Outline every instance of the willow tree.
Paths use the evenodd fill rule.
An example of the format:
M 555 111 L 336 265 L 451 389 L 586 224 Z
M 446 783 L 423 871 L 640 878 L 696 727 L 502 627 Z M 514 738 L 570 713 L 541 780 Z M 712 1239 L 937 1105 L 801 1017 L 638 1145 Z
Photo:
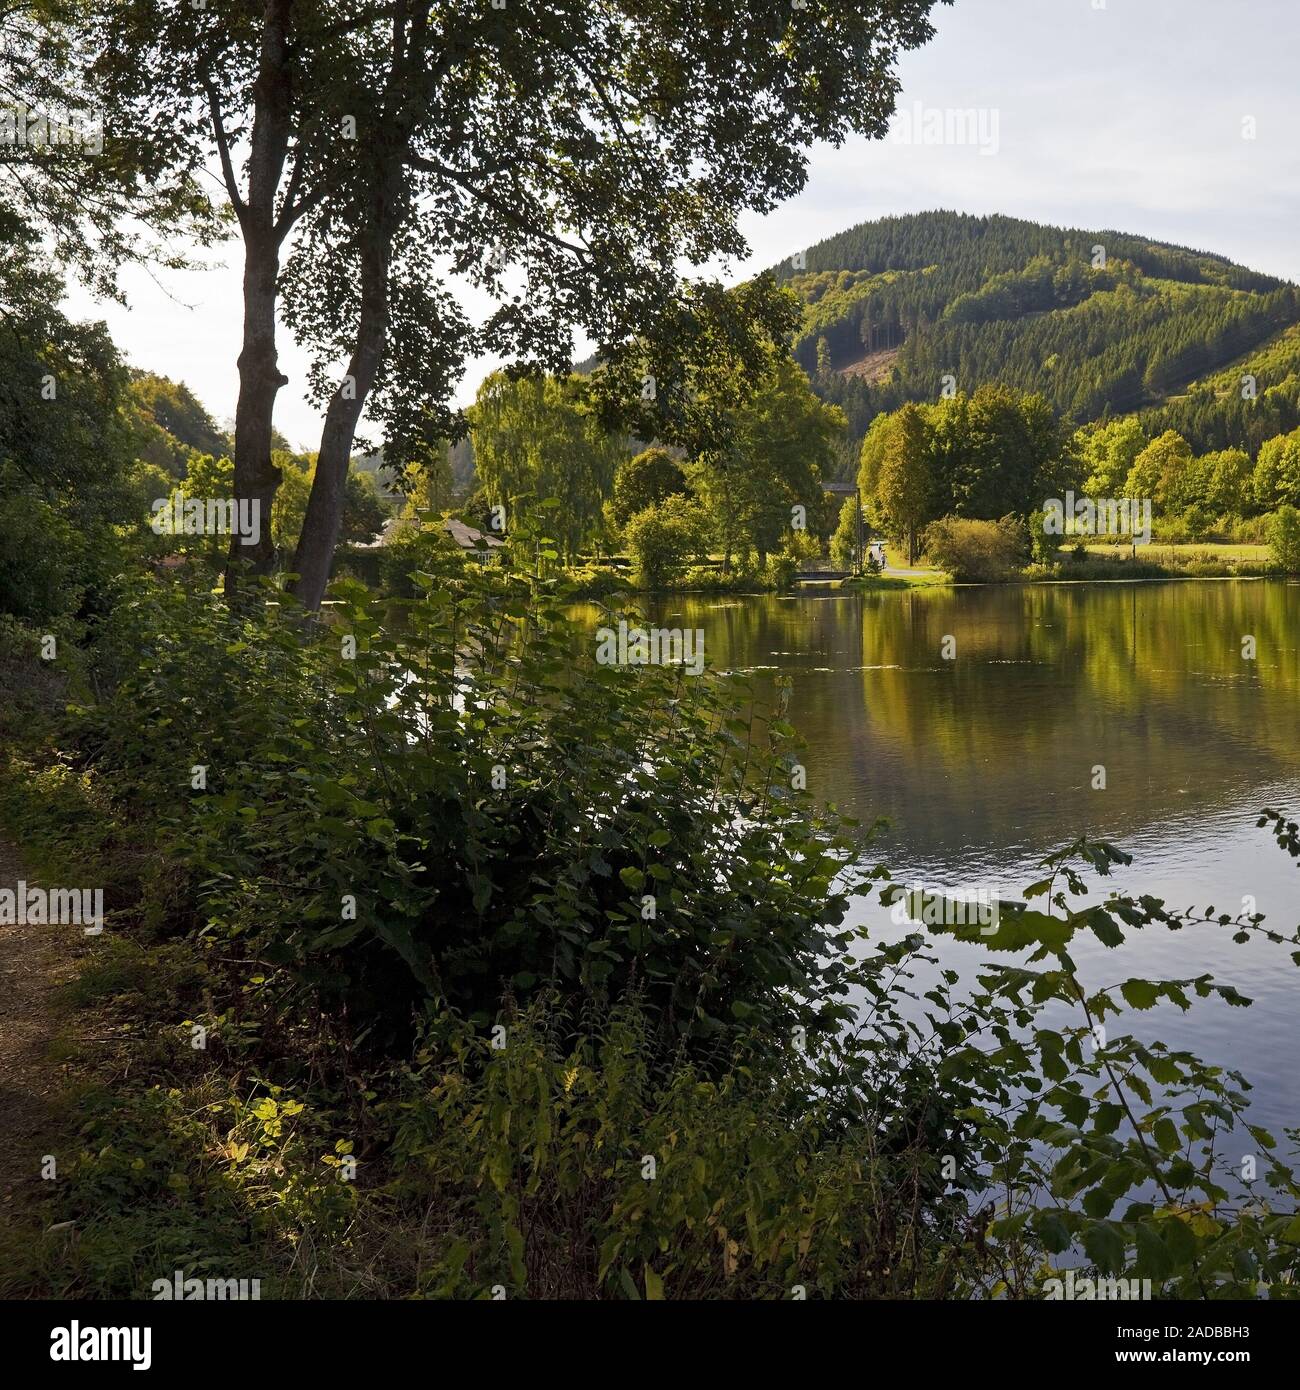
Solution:
M 622 437 L 606 431 L 592 406 L 585 382 L 577 377 L 559 378 L 543 375 L 513 377 L 498 371 L 484 380 L 469 415 L 479 484 L 488 506 L 500 506 L 508 529 L 513 516 L 554 498 L 562 504 L 545 520 L 545 527 L 572 560 L 581 546 L 590 542 L 602 528 L 604 503 L 612 495 L 617 468 L 631 453 Z

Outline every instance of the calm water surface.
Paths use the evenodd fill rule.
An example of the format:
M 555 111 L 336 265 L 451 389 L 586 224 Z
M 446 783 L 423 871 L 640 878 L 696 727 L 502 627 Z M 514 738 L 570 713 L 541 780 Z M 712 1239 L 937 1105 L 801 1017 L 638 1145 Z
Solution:
M 1085 833 L 1110 839 L 1135 857 L 1113 886 L 1154 893 L 1174 906 L 1207 905 L 1235 914 L 1249 894 L 1273 924 L 1291 932 L 1300 921 L 1300 871 L 1254 823 L 1264 805 L 1300 814 L 1300 584 L 1276 581 L 939 588 L 867 595 L 809 591 L 790 597 L 688 598 L 647 604 L 647 616 L 659 625 L 702 628 L 711 666 L 753 673 L 762 699 L 775 673 L 793 677 L 790 718 L 807 739 L 808 786 L 817 796 L 862 819 L 888 818 L 872 855 L 889 863 L 897 877 L 936 888 L 995 883 L 1008 898 L 1036 878 L 1035 861 Z M 1176 933 L 1144 929 L 1115 952 L 1079 938 L 1073 953 L 1089 985 L 1113 984 L 1133 975 L 1187 977 L 1208 971 L 1255 1000 L 1250 1010 L 1204 999 L 1187 1016 L 1170 1007 L 1123 1016 L 1120 1027 L 1240 1068 L 1255 1084 L 1252 1119 L 1275 1127 L 1300 1124 L 1300 974 L 1285 948 L 1258 941 L 1235 947 L 1224 928 L 1202 925 Z M 942 955 L 966 976 L 982 956 L 978 948 L 948 942 Z M 894 933 L 884 908 L 864 904 L 861 918 Z M 1094 766 L 1105 766 L 1106 788 L 1092 790 Z M 956 639 L 956 659 L 941 657 L 945 636 Z M 1244 636 L 1255 638 L 1256 659 L 1242 658 Z

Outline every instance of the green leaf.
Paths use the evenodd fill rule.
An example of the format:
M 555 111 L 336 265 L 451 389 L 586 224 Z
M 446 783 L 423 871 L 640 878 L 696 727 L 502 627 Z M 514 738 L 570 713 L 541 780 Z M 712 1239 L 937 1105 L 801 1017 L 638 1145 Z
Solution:
M 1082 1205 L 1086 1215 L 1098 1220 L 1103 1219 L 1109 1215 L 1114 1205 L 1116 1199 L 1101 1187 L 1091 1189 L 1085 1194 Z
M 1177 1268 L 1189 1267 L 1196 1253 L 1197 1243 L 1195 1235 L 1188 1224 L 1177 1216 L 1172 1216 L 1161 1222 L 1161 1234 L 1166 1247 Z
M 1154 1080 L 1163 1085 L 1172 1085 L 1178 1082 L 1180 1073 L 1177 1063 L 1169 1057 L 1150 1055 L 1143 1058 L 1145 1067 Z
M 1103 1102 L 1097 1106 L 1093 1116 L 1094 1128 L 1099 1134 L 1111 1134 L 1117 1129 L 1124 1115 L 1123 1109 L 1119 1105 L 1108 1102 Z
M 1182 1146 L 1178 1131 L 1172 1120 L 1166 1116 L 1156 1121 L 1152 1130 L 1153 1138 L 1160 1149 L 1166 1153 L 1178 1152 Z
M 1159 998 L 1160 992 L 1159 986 L 1150 980 L 1132 979 L 1121 984 L 1120 991 L 1126 1002 L 1135 1009 L 1144 1010 L 1153 1007 Z
M 1122 929 L 1104 909 L 1097 907 L 1088 910 L 1083 916 L 1096 937 L 1107 947 L 1114 948 L 1123 944 L 1124 936 Z
M 1035 1214 L 1033 1222 L 1034 1227 L 1047 1250 L 1052 1253 L 1060 1253 L 1069 1248 L 1072 1243 L 1072 1237 L 1068 1226 L 1059 1212 L 1052 1210 L 1044 1210 Z
M 1125 1263 L 1125 1243 L 1113 1226 L 1108 1223 L 1099 1221 L 1086 1228 L 1083 1237 L 1083 1243 L 1089 1257 L 1102 1273 L 1113 1275 L 1121 1272 Z
M 1158 1233 L 1148 1221 L 1139 1221 L 1135 1229 L 1135 1240 L 1137 1255 L 1134 1274 L 1140 1278 L 1163 1279 L 1174 1271 L 1174 1261 L 1172 1255 Z
M 1078 1127 L 1082 1127 L 1088 1117 L 1090 1106 L 1088 1099 L 1077 1093 L 1061 1091 L 1053 1094 L 1052 1100 L 1058 1105 L 1068 1122 Z

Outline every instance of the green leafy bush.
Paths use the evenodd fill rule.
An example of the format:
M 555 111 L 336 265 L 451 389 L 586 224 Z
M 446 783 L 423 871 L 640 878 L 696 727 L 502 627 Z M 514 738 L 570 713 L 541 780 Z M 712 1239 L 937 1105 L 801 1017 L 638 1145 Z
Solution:
M 1005 517 L 998 521 L 973 520 L 952 516 L 932 523 L 924 533 L 924 550 L 931 562 L 962 582 L 1000 582 L 1014 577 L 1026 559 L 1026 539 L 1023 526 L 1015 517 Z
M 427 1039 L 389 1105 L 395 1118 L 393 1141 L 407 1202 L 438 1211 L 447 1233 L 419 1278 L 422 1291 L 438 1297 L 485 1297 L 499 1284 L 513 1297 L 742 1298 L 839 1297 L 932 1296 L 970 1292 L 993 1268 L 958 1187 L 945 1196 L 940 1153 L 863 1125 L 845 1125 L 839 1094 L 825 1089 L 813 1054 L 792 1049 L 774 1054 L 769 1039 L 740 1045 L 720 1075 L 656 1061 L 645 1017 L 635 1005 L 620 1006 L 598 1025 L 579 1029 L 541 1000 L 508 1022 L 505 1045 L 495 1050 L 485 1037 L 446 1021 Z
M 1274 513 L 1269 533 L 1270 552 L 1273 563 L 1286 572 L 1291 574 L 1300 573 L 1300 512 L 1294 507 L 1285 504 Z
M 117 673 L 113 698 L 84 716 L 98 769 L 176 828 L 176 843 L 201 887 L 198 906 L 216 931 L 258 950 L 289 981 L 369 1017 L 374 1038 L 403 1032 L 413 1016 L 447 1005 L 483 1018 L 498 1010 L 503 986 L 525 996 L 548 980 L 590 999 L 618 999 L 635 981 L 669 1041 L 718 1039 L 742 1022 L 831 1027 L 835 1014 L 799 1002 L 810 980 L 834 969 L 848 897 L 831 886 L 852 835 L 790 788 L 794 730 L 753 714 L 743 682 L 695 679 L 678 668 L 599 666 L 594 634 L 572 631 L 555 599 L 537 602 L 521 579 L 467 571 L 454 557 L 425 599 L 390 606 L 353 582 L 339 585 L 330 627 L 305 644 L 289 613 L 258 626 L 180 588 L 125 606 L 105 644 L 104 668 Z M 204 767 L 205 789 L 191 787 L 194 767 Z
M 625 525 L 623 537 L 626 549 L 633 559 L 638 587 L 652 591 L 668 589 L 678 585 L 682 573 L 691 562 L 707 558 L 709 539 L 708 519 L 700 504 L 682 495 L 673 495 L 633 516 Z

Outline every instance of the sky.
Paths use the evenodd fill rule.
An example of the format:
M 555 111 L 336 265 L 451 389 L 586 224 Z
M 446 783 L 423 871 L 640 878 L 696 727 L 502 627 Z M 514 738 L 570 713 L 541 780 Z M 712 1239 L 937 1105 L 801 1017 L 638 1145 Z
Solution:
M 808 183 L 800 195 L 766 216 L 741 222 L 753 255 L 724 272 L 732 282 L 864 220 L 936 208 L 1011 215 L 1049 224 L 1128 232 L 1221 254 L 1250 267 L 1300 282 L 1300 0 L 960 0 L 935 9 L 936 37 L 900 63 L 899 115 L 885 141 L 850 140 L 837 149 L 821 146 L 811 152 Z M 105 319 L 123 355 L 132 364 L 185 382 L 223 424 L 234 417 L 241 315 L 239 245 L 234 241 L 219 251 L 211 268 L 155 277 L 135 268 L 122 276 L 127 306 L 95 302 L 80 286 L 70 285 L 68 308 L 77 317 Z M 322 416 L 305 395 L 307 360 L 283 331 L 280 368 L 291 379 L 277 400 L 276 426 L 297 448 L 317 448 Z M 976 112 L 975 142 L 927 143 L 906 136 L 964 110 Z M 471 364 L 456 397 L 467 404 L 493 361 Z

